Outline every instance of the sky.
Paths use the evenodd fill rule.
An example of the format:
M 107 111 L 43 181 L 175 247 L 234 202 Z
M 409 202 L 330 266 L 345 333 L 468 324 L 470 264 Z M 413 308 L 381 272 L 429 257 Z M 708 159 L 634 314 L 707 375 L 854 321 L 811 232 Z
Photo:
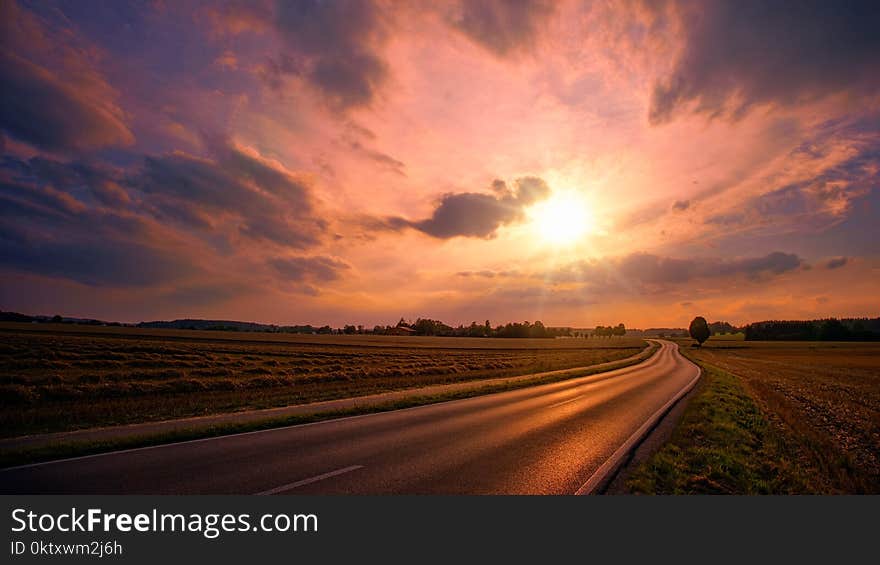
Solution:
M 759 320 L 880 315 L 880 3 L 841 1 L 468 1 L 105 2 L 4 0 L 0 5 L 0 310 L 130 321 L 192 317 L 294 324 L 394 324 L 400 318 L 431 317 L 449 323 L 531 321 L 578 327 L 624 323 L 629 327 L 684 326 L 696 315 L 741 324 Z

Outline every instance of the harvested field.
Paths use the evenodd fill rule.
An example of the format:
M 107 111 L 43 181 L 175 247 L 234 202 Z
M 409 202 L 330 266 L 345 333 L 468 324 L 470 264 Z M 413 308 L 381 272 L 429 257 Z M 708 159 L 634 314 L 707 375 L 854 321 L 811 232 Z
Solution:
M 4 407 L 0 421 L 3 436 L 120 424 L 312 402 L 435 384 L 500 377 L 591 365 L 624 358 L 639 353 L 646 343 L 639 339 L 561 339 L 551 340 L 359 336 L 329 336 L 164 330 L 19 324 L 0 324 L 0 399 Z
M 804 492 L 828 493 L 880 492 L 880 343 L 812 342 L 725 342 L 711 339 L 702 348 L 686 350 L 689 355 L 738 377 L 749 393 L 786 443 L 786 450 L 794 457 L 805 484 Z

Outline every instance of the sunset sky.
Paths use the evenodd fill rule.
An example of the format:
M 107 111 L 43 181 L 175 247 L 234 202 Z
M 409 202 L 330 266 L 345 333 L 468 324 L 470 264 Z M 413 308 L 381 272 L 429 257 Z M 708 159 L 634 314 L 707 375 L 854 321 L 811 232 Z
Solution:
M 384 324 L 421 316 L 453 323 L 542 320 L 549 325 L 682 326 L 696 315 L 738 324 L 765 319 L 880 315 L 880 2 L 625 1 L 323 2 L 32 2 L 3 0 L 0 69 L 0 309 L 128 321 L 193 317 L 232 319 L 287 324 Z

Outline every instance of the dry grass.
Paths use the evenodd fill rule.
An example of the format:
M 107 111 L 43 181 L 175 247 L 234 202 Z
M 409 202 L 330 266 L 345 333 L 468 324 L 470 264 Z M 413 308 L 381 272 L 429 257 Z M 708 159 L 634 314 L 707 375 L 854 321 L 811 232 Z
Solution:
M 276 334 L 159 330 L 16 324 L 0 324 L 0 401 L 5 406 L 0 416 L 0 432 L 4 436 L 138 422 L 319 401 L 443 383 L 491 378 L 590 365 L 624 358 L 639 352 L 645 344 L 639 339 L 555 340 L 531 340 L 362 336 L 302 336 Z
M 806 482 L 805 492 L 824 493 L 880 493 L 880 343 L 772 342 L 726 342 L 710 340 L 702 348 L 685 351 L 697 360 L 736 376 L 786 444 L 786 451 L 792 454 Z

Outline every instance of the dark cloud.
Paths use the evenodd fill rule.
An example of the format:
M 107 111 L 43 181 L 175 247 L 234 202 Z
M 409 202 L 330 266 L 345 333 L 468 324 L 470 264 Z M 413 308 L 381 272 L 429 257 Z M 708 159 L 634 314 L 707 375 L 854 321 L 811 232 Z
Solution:
M 761 257 L 726 260 L 722 260 L 713 266 L 710 262 L 706 264 L 702 273 L 706 276 L 726 276 L 744 274 L 750 277 L 756 277 L 766 274 L 780 274 L 797 269 L 804 262 L 797 255 L 777 251 Z
M 824 268 L 831 270 L 840 268 L 844 266 L 848 263 L 848 257 L 838 257 L 830 259 L 824 263 Z
M 880 74 L 876 70 L 880 64 L 880 4 L 873 0 L 770 2 L 762 0 L 745 0 L 736 2 L 714 0 L 703 2 L 675 2 L 673 11 L 681 20 L 681 28 L 685 33 L 683 50 L 670 75 L 655 83 L 649 110 L 650 123 L 657 124 L 669 121 L 681 107 L 692 105 L 695 111 L 714 116 L 742 117 L 753 105 L 768 103 L 788 105 L 838 92 L 873 93 L 880 84 Z M 659 10 L 668 4 L 658 3 L 647 5 Z
M 134 139 L 125 122 L 122 110 L 115 103 L 116 93 L 96 69 L 93 46 L 86 44 L 70 27 L 68 21 L 52 24 L 45 18 L 39 18 L 13 0 L 0 2 L 0 81 L 3 85 L 0 95 L 0 131 L 11 137 L 44 150 L 54 152 L 82 151 L 107 146 L 132 144 Z
M 76 88 L 48 70 L 6 50 L 5 45 L 0 55 L 0 81 L 3 85 L 0 95 L 0 128 L 11 137 L 48 151 L 76 151 L 114 145 L 127 145 L 134 141 L 133 136 L 123 121 L 120 110 L 106 100 L 98 98 L 101 94 L 92 92 L 85 88 Z
M 698 272 L 702 265 L 694 259 L 680 259 L 668 257 L 663 257 L 646 253 L 637 253 L 622 258 L 616 266 L 620 274 L 624 278 L 631 281 L 637 281 L 650 284 L 672 284 L 685 282 L 698 276 Z
M 464 0 L 461 4 L 460 14 L 453 18 L 453 25 L 466 34 L 469 38 L 499 57 L 506 57 L 531 50 L 538 38 L 543 25 L 555 9 L 555 2 L 543 0 L 494 0 L 472 1 Z
M 282 73 L 303 75 L 324 95 L 332 106 L 342 109 L 370 104 L 388 77 L 388 66 L 377 50 L 385 35 L 384 16 L 376 3 L 370 0 L 341 0 L 330 2 L 318 0 L 298 0 L 278 2 L 275 17 L 276 28 L 290 51 L 285 53 L 277 70 Z
M 269 86 L 280 90 L 286 77 L 296 77 L 304 80 L 318 92 L 332 108 L 342 111 L 355 107 L 369 106 L 389 77 L 389 69 L 380 51 L 387 34 L 388 17 L 381 2 L 373 0 L 288 0 L 273 2 L 255 0 L 251 2 L 233 1 L 210 7 L 207 11 L 214 31 L 221 34 L 235 34 L 273 30 L 282 41 L 283 47 L 278 55 L 266 61 L 261 67 L 260 75 Z
M 6 155 L 0 162 L 0 265 L 6 269 L 71 280 L 94 286 L 143 286 L 184 283 L 193 289 L 204 283 L 197 280 L 213 271 L 224 272 L 224 264 L 259 247 L 260 253 L 271 243 L 286 249 L 304 249 L 316 245 L 327 229 L 327 222 L 318 217 L 309 185 L 289 171 L 225 140 L 208 140 L 210 159 L 178 153 L 146 157 L 141 167 L 125 172 L 76 160 L 65 162 L 39 157 L 24 160 Z M 324 281 L 332 279 L 330 271 L 346 268 L 342 263 L 309 258 L 286 265 L 288 275 L 297 264 L 308 279 Z
M 322 256 L 314 256 L 312 257 L 294 257 L 274 258 L 269 261 L 270 266 L 279 274 L 288 280 L 297 281 L 309 280 L 319 282 L 326 282 L 339 279 L 344 271 L 351 269 L 348 264 L 339 260 Z
M 7 218 L 19 220 L 33 220 L 63 218 L 80 212 L 86 208 L 84 204 L 66 193 L 57 190 L 50 186 L 37 186 L 4 181 L 0 183 L 0 195 L 4 204 L 0 211 L 0 216 Z
M 310 74 L 311 80 L 328 98 L 332 106 L 342 109 L 353 107 L 370 105 L 378 89 L 386 79 L 388 72 L 385 62 L 377 56 L 370 53 L 362 52 L 340 57 L 321 57 L 315 62 Z
M 0 265 L 7 269 L 73 280 L 87 285 L 144 286 L 171 281 L 190 274 L 196 270 L 191 259 L 164 241 L 142 218 L 90 207 L 64 192 L 47 185 L 41 186 L 6 178 L 0 185 Z M 5 177 L 9 168 L 3 167 Z
M 524 208 L 548 196 L 551 190 L 542 179 L 535 177 L 525 177 L 516 180 L 514 189 L 509 189 L 503 181 L 495 181 L 492 186 L 494 194 L 476 193 L 453 193 L 444 195 L 440 200 L 431 217 L 420 221 L 412 221 L 401 218 L 388 218 L 388 226 L 395 229 L 410 227 L 436 238 L 445 239 L 461 236 L 467 237 L 492 238 L 499 227 L 519 221 L 524 217 Z
M 490 195 L 479 193 L 460 193 L 458 194 L 448 194 L 444 196 L 430 218 L 409 224 L 414 228 L 431 236 L 444 239 L 459 236 L 488 238 L 494 235 L 497 228 L 517 218 L 522 211 L 514 200 L 507 198 L 499 199 Z
M 298 215 L 305 215 L 311 213 L 313 205 L 311 200 L 310 187 L 302 180 L 275 165 L 264 160 L 253 153 L 249 153 L 235 146 L 223 139 L 214 139 L 208 143 L 216 160 L 217 166 L 226 174 L 237 179 L 241 184 L 248 184 L 270 194 L 274 195 L 293 207 L 294 212 Z
M 644 253 L 632 254 L 621 259 L 616 266 L 619 273 L 626 279 L 643 283 L 660 285 L 684 283 L 696 279 L 726 277 L 741 275 L 753 278 L 768 274 L 779 274 L 798 268 L 803 261 L 796 255 L 780 252 L 774 252 L 762 257 L 729 259 L 713 258 L 699 258 L 679 259 Z
M 689 200 L 676 200 L 672 206 L 673 210 L 678 211 L 685 211 L 690 207 L 691 203 Z
M 649 253 L 635 253 L 620 257 L 583 261 L 564 266 L 551 273 L 534 274 L 552 283 L 582 283 L 587 288 L 604 292 L 616 290 L 642 292 L 655 292 L 700 280 L 722 281 L 742 277 L 753 280 L 760 280 L 795 270 L 803 265 L 803 260 L 796 255 L 782 252 L 773 252 L 763 256 L 739 258 L 706 257 L 678 258 L 662 256 Z
M 5 267 L 46 276 L 65 278 L 85 284 L 99 286 L 147 286 L 175 281 L 195 270 L 186 258 L 175 254 L 169 250 L 150 246 L 139 242 L 116 239 L 109 240 L 83 233 L 72 233 L 67 229 L 63 238 L 29 237 L 24 240 L 12 241 L 0 237 L 0 263 Z M 89 221 L 87 216 L 82 219 L 83 225 Z M 81 225 L 84 232 L 87 226 Z
M 255 239 L 265 239 L 281 245 L 302 249 L 317 244 L 327 227 L 326 222 L 315 216 L 310 188 L 300 179 L 230 144 L 216 140 L 211 142 L 215 159 L 204 159 L 180 153 L 174 153 L 146 158 L 141 169 L 126 180 L 128 185 L 146 194 L 150 205 L 157 215 L 188 224 L 192 227 L 213 229 L 219 217 L 238 227 L 239 233 Z
M 84 197 L 89 195 L 105 206 L 120 207 L 130 204 L 130 196 L 123 187 L 118 184 L 119 173 L 107 167 L 80 161 L 64 162 L 38 156 L 26 160 L 22 160 L 7 156 L 2 159 L 1 167 L 18 179 L 37 186 L 50 187 L 69 194 L 78 194 Z

